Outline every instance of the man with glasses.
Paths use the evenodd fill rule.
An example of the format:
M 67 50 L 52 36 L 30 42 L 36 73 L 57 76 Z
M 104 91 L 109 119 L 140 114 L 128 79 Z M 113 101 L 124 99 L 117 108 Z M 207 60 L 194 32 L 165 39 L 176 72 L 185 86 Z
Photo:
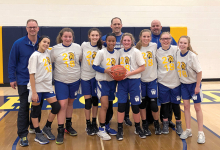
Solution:
M 31 130 L 34 134 L 34 128 L 30 119 L 30 123 L 29 122 L 29 105 L 28 100 L 29 90 L 27 89 L 27 85 L 29 81 L 29 72 L 27 67 L 29 58 L 33 52 L 37 50 L 38 40 L 39 38 L 38 33 L 39 29 L 37 21 L 33 19 L 28 19 L 26 25 L 27 35 L 15 41 L 12 47 L 9 58 L 8 69 L 9 76 L 10 82 L 10 86 L 14 89 L 18 88 L 18 92 L 20 101 L 20 106 L 18 114 L 17 122 L 17 126 L 18 130 L 17 133 L 20 138 L 20 145 L 23 146 L 28 146 L 29 144 L 27 138 L 28 133 L 28 129 L 29 123 L 32 130 Z M 39 118 L 40 120 L 40 115 Z
M 152 38 L 151 42 L 157 43 L 157 48 L 159 49 L 161 46 L 161 44 L 159 40 L 160 39 L 160 35 L 162 34 L 161 30 L 162 30 L 161 22 L 158 20 L 153 20 L 151 23 L 151 27 L 150 27 L 152 34 Z M 153 122 L 153 118 L 150 107 L 150 103 L 147 103 L 147 119 L 148 123 L 152 123 Z M 172 105 L 170 105 L 169 117 L 168 118 L 169 122 L 169 126 L 172 128 L 176 127 L 175 126 L 175 125 L 172 121 Z M 172 36 L 171 45 L 177 45 L 177 44 L 173 37 Z M 162 121 L 163 115 L 160 112 L 160 119 L 162 123 Z

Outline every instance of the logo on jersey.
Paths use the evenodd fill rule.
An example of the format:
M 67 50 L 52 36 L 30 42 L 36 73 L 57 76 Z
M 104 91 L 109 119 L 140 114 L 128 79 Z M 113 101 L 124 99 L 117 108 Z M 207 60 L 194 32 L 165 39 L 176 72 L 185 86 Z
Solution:
M 148 51 L 147 53 L 147 57 L 150 59 L 152 59 L 152 52 Z
M 181 62 L 181 66 L 182 70 L 186 70 L 186 64 L 183 62 Z
M 115 66 L 116 62 L 115 58 L 111 58 L 111 65 L 114 66 Z
M 139 100 L 139 96 L 135 96 L 135 101 L 138 102 Z
M 48 64 L 50 65 L 51 62 L 49 57 L 46 57 Z
M 125 59 L 125 63 L 128 64 L 129 64 L 130 60 L 128 56 L 126 56 Z
M 174 62 L 173 56 L 172 55 L 168 55 L 168 60 L 170 63 Z
M 74 53 L 70 52 L 68 53 L 69 55 L 69 60 L 73 60 L 74 58 Z
M 192 97 L 193 100 L 197 100 L 197 95 L 194 94 Z
M 151 92 L 152 95 L 155 95 L 156 94 L 156 90 L 154 89 L 152 89 Z
M 97 52 L 93 51 L 92 58 L 95 59 Z
M 180 101 L 182 99 L 180 98 L 182 97 L 178 96 L 176 97 L 177 101 Z

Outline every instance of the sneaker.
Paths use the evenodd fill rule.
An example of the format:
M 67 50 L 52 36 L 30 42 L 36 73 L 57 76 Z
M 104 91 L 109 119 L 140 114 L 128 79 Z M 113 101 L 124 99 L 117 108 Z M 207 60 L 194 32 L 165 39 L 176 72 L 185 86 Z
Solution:
M 92 126 L 94 134 L 96 134 L 100 131 L 99 130 L 96 123 L 92 123 Z
M 72 122 L 67 122 L 66 125 L 65 132 L 70 134 L 72 136 L 76 136 L 77 134 L 77 133 L 72 127 Z
M 205 137 L 204 132 L 199 132 L 198 134 L 198 138 L 197 143 L 201 144 L 205 143 Z
M 169 132 L 169 121 L 163 121 L 163 126 L 162 133 L 164 134 L 168 134 Z
M 28 146 L 29 144 L 27 137 L 24 137 L 20 139 L 20 146 L 25 147 L 23 146 Z
M 120 140 L 118 141 L 123 140 L 123 128 L 119 127 L 121 128 L 118 128 L 118 131 L 116 136 L 117 140 Z
M 192 136 L 191 130 L 187 129 L 188 130 L 183 131 L 181 135 L 180 134 L 180 139 L 187 139 L 187 138 Z
M 87 124 L 87 128 L 86 129 L 87 135 L 94 135 L 95 134 L 92 126 L 91 123 L 89 124 Z
M 29 128 L 29 133 L 31 134 L 35 134 L 35 129 L 33 129 Z
M 175 124 L 171 121 L 169 121 L 169 127 L 171 128 L 175 128 Z
M 51 129 L 50 127 L 43 126 L 45 127 L 42 129 L 42 133 L 46 135 L 49 140 L 55 140 L 55 136 L 52 134 Z
M 177 134 L 180 134 L 178 135 L 182 134 L 183 131 L 182 126 L 182 122 L 180 121 L 181 122 L 176 122 L 176 130 Z
M 106 132 L 111 135 L 116 135 L 117 133 L 118 132 L 108 126 L 110 125 L 108 124 L 106 125 L 105 126 Z
M 42 132 L 40 133 L 36 133 L 35 132 L 36 136 L 34 140 L 39 143 L 41 144 L 45 144 L 49 143 L 49 140 L 44 136 Z
M 142 127 L 143 127 L 143 131 L 146 136 L 150 136 L 152 134 L 148 127 L 148 124 L 143 124 Z
M 155 135 L 161 135 L 161 129 L 159 123 L 160 122 L 154 122 L 155 131 Z
M 141 126 L 137 126 L 136 128 L 135 126 L 135 130 L 134 133 L 139 135 L 140 138 L 146 138 L 145 134 L 144 133 L 140 127 Z
M 64 139 L 64 133 L 65 129 L 63 128 L 59 128 L 57 129 L 58 131 L 58 136 L 57 134 L 56 144 L 62 144 Z
M 111 138 L 107 133 L 104 126 L 103 128 L 99 127 L 99 128 L 99 132 L 96 134 L 103 140 L 111 140 Z
M 125 124 L 129 126 L 132 126 L 132 122 L 130 121 L 129 117 L 125 117 L 124 120 Z

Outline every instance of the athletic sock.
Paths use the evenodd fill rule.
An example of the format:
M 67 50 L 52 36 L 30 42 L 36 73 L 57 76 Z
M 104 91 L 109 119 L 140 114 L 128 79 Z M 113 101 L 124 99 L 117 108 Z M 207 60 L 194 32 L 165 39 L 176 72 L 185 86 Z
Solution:
M 96 118 L 92 118 L 92 123 L 95 124 L 96 124 Z
M 66 118 L 66 123 L 71 122 L 71 119 L 73 118 Z
M 46 127 L 50 127 L 51 129 L 51 126 L 52 122 L 49 122 L 47 119 Z
M 144 120 L 142 120 L 142 124 L 146 124 L 147 123 L 146 119 Z
M 39 127 L 39 125 L 36 129 L 35 127 L 35 132 L 37 133 L 41 133 L 41 131 Z
M 58 128 L 64 128 L 64 124 L 58 124 Z

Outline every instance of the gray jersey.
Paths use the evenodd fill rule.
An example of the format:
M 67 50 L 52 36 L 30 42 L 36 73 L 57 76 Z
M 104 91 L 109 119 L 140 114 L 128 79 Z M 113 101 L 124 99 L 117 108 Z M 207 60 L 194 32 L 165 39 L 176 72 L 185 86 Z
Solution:
M 176 64 L 177 48 L 177 46 L 172 46 L 172 44 L 168 50 L 163 50 L 161 46 L 157 51 L 156 56 L 156 57 L 158 65 L 158 82 L 172 89 L 180 85 L 180 81 L 177 73 Z
M 50 56 L 48 53 L 48 51 L 47 49 L 44 53 L 38 52 L 40 51 L 36 51 L 30 56 L 29 61 L 28 68 L 29 70 L 29 74 L 36 74 L 34 75 L 35 79 L 35 84 L 36 92 L 51 92 L 53 91 L 52 82 L 52 68 Z M 27 86 L 27 88 L 31 90 L 30 80 Z
M 66 83 L 71 83 L 75 82 L 80 79 L 80 61 L 82 58 L 82 51 L 80 45 L 73 43 L 68 47 L 63 46 L 63 44 L 61 43 L 54 46 L 51 51 L 51 59 L 55 66 L 54 73 L 54 79 L 61 82 Z
M 139 50 L 134 47 L 132 47 L 129 51 L 125 52 L 123 48 L 119 50 L 120 54 L 120 65 L 124 66 L 125 67 L 127 71 L 131 71 L 131 72 L 137 69 L 141 66 L 145 64 L 145 62 L 141 53 L 140 50 Z M 127 78 L 131 79 L 136 79 L 141 77 L 141 73 L 137 73 L 139 74 L 132 75 Z
M 180 80 L 181 83 L 189 84 L 197 82 L 197 73 L 201 72 L 202 70 L 198 59 L 195 53 L 188 51 L 188 53 L 184 55 L 181 56 L 180 52 L 178 52 L 177 57 L 177 67 L 178 73 Z
M 114 49 L 114 53 L 110 53 L 106 48 L 101 49 L 103 50 L 98 51 L 98 52 L 93 63 L 96 66 L 100 66 L 102 68 L 107 69 L 111 68 L 111 67 L 119 64 L 119 51 L 118 51 Z M 95 77 L 97 81 L 112 81 L 115 80 L 111 78 L 108 74 L 104 73 L 96 72 L 96 77 Z
M 145 61 L 145 71 L 141 72 L 141 81 L 144 82 L 150 82 L 156 79 L 157 77 L 157 63 L 156 58 L 157 44 L 155 43 L 150 42 L 148 46 L 147 47 L 143 47 L 143 45 L 140 50 Z

